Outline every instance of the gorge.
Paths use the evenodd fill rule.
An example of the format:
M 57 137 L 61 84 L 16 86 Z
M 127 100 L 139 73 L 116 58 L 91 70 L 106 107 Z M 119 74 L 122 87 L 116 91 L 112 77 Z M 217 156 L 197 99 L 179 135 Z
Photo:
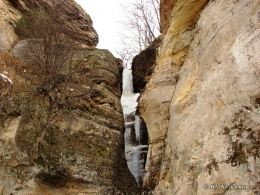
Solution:
M 44 75 L 27 60 L 21 48 L 33 48 L 29 41 L 23 40 L 17 35 L 15 30 L 17 21 L 28 11 L 41 7 L 48 11 L 52 9 L 53 0 L 0 0 L 0 74 L 10 78 L 13 84 L 0 79 L 0 195 L 35 195 L 60 194 L 91 195 L 98 194 L 107 195 L 136 194 L 150 195 L 203 195 L 213 194 L 240 195 L 260 193 L 260 84 L 260 1 L 254 0 L 160 0 L 161 34 L 153 43 L 134 58 L 131 70 L 123 69 L 122 61 L 114 57 L 109 51 L 95 48 L 98 42 L 98 34 L 93 27 L 91 18 L 83 9 L 72 0 L 64 0 L 64 8 L 55 20 L 57 24 L 64 19 L 64 36 L 73 41 L 76 46 L 72 56 L 65 64 L 48 89 L 42 82 Z M 142 129 L 148 133 L 147 138 L 143 137 Z M 133 73 L 133 83 L 129 82 Z

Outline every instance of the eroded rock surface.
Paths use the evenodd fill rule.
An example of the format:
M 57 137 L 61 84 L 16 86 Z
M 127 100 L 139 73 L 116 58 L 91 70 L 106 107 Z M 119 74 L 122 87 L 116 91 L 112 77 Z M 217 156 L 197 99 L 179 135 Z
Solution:
M 121 93 L 120 87 L 121 83 L 121 78 L 117 61 L 108 50 L 92 49 L 78 49 L 74 55 L 69 75 L 61 74 L 51 90 L 45 91 L 38 85 L 40 78 L 34 75 L 30 65 L 25 64 L 7 54 L 1 54 L 2 63 L 9 76 L 13 81 L 13 87 L 8 83 L 1 82 L 1 143 L 1 167 L 0 190 L 2 194 L 101 194 L 115 194 L 119 193 L 134 194 L 137 188 L 133 177 L 128 170 L 124 156 L 123 137 L 123 121 L 122 108 L 119 100 Z
M 112 195 L 117 194 L 136 194 L 138 190 L 134 178 L 128 169 L 124 153 L 123 133 L 124 129 L 122 106 L 120 100 L 122 85 L 122 63 L 108 51 L 93 48 L 98 44 L 98 36 L 92 25 L 91 18 L 73 0 L 63 1 L 53 1 L 1 0 L 0 5 L 1 12 L 0 23 L 0 71 L 1 75 L 0 79 L 0 194 L 6 195 L 11 194 L 23 195 L 36 194 L 43 195 L 52 194 L 56 195 L 73 194 L 77 195 L 94 194 Z M 50 64 L 43 64 L 48 68 L 44 70 L 35 62 L 35 58 L 44 58 L 42 39 L 19 40 L 14 33 L 15 23 L 22 15 L 26 11 L 41 7 L 48 11 L 53 9 L 53 3 L 62 2 L 62 8 L 57 10 L 55 22 L 64 22 L 62 28 L 70 41 L 66 42 L 72 48 L 63 62 L 59 52 L 67 52 L 60 49 L 53 59 L 53 66 L 62 66 L 62 68 L 51 68 Z M 55 48 L 60 48 L 65 45 L 54 42 Z M 7 77 L 13 82 L 4 82 Z
M 0 27 L 1 25 L 0 32 L 0 50 L 5 52 L 9 50 L 13 45 L 14 43 L 18 38 L 16 34 L 14 32 L 15 22 L 21 17 L 21 13 L 13 7 L 11 3 L 10 3 L 6 0 L 0 0 L 0 10 L 1 14 L 0 19 Z
M 62 22 L 65 34 L 72 39 L 86 46 L 95 47 L 98 43 L 98 35 L 94 28 L 93 29 L 92 21 L 89 15 L 73 0 L 60 1 L 46 0 L 33 1 L 27 0 L 0 0 L 0 7 L 1 12 L 0 23 L 1 27 L 0 34 L 0 51 L 9 51 L 18 39 L 14 32 L 15 26 L 16 21 L 21 17 L 24 12 L 37 8 L 42 7 L 50 11 L 57 3 L 62 5 L 54 8 L 61 10 L 56 10 L 57 15 L 56 15 L 55 19 L 58 23 Z
M 195 19 L 201 9 L 205 5 L 206 1 L 196 2 L 176 1 L 171 14 L 175 14 L 174 20 L 170 21 L 169 28 L 166 35 L 164 36 L 160 47 L 158 53 L 156 65 L 153 74 L 148 82 L 144 91 L 141 95 L 139 103 L 139 112 L 141 113 L 141 117 L 145 120 L 147 126 L 149 138 L 149 149 L 147 159 L 147 172 L 145 176 L 144 185 L 144 189 L 153 189 L 160 179 L 160 168 L 164 154 L 165 140 L 168 128 L 170 116 L 169 113 L 169 108 L 176 84 L 179 78 L 179 71 L 186 58 L 192 39 L 196 31 L 189 28 L 197 21 Z M 191 12 L 189 11 L 193 8 Z
M 259 156 L 259 132 L 260 122 L 259 105 L 260 91 L 259 86 L 260 30 L 260 5 L 258 1 L 231 1 L 222 0 L 218 1 L 171 1 L 174 7 L 170 10 L 161 9 L 162 13 L 171 13 L 170 24 L 163 20 L 164 26 L 169 26 L 164 36 L 160 47 L 154 72 L 141 96 L 139 104 L 139 110 L 147 125 L 150 143 L 146 168 L 147 172 L 144 183 L 144 188 L 153 189 L 153 194 L 200 194 L 224 193 L 229 194 L 259 194 L 259 175 L 258 170 L 260 165 Z M 227 187 L 236 185 L 241 187 L 248 186 L 248 190 L 238 190 Z M 218 188 L 214 191 L 210 184 L 215 184 Z

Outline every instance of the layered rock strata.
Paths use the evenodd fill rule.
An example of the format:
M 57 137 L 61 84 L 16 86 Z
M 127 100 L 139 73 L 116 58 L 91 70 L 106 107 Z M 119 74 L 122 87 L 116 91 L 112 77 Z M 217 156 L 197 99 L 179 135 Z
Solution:
M 114 194 L 118 193 L 135 194 L 136 186 L 134 179 L 128 170 L 124 156 L 123 137 L 123 120 L 122 109 L 119 99 L 121 94 L 120 85 L 119 65 L 111 53 L 105 50 L 91 49 L 78 49 L 74 55 L 69 77 L 60 74 L 58 80 L 51 90 L 45 91 L 37 84 L 41 78 L 34 75 L 31 66 L 20 62 L 8 54 L 2 54 L 2 63 L 13 82 L 13 86 L 7 83 L 1 86 L 2 105 L 1 110 L 1 166 L 0 190 L 2 194 L 85 194 Z
M 122 108 L 120 101 L 122 82 L 122 64 L 109 51 L 92 48 L 98 44 L 98 36 L 92 25 L 90 17 L 73 1 L 31 1 L 1 0 L 0 5 L 1 13 L 5 13 L 0 17 L 0 71 L 1 75 L 0 88 L 0 193 L 4 195 L 11 194 L 27 195 L 32 194 L 79 194 L 137 194 L 136 182 L 127 167 L 124 151 L 123 134 L 124 128 Z M 65 34 L 75 43 L 70 54 L 74 53 L 71 58 L 66 58 L 66 63 L 57 64 L 63 67 L 54 72 L 41 70 L 40 64 L 34 64 L 32 58 L 28 61 L 26 54 L 36 51 L 35 47 L 42 49 L 41 39 L 19 40 L 14 31 L 16 22 L 24 12 L 42 6 L 46 11 L 50 11 L 57 2 L 62 4 L 62 8 L 57 13 L 56 22 L 64 22 L 63 26 Z M 30 56 L 34 58 L 41 57 L 42 53 Z M 5 77 L 9 78 L 13 82 L 5 82 Z
M 62 24 L 63 29 L 66 35 L 72 39 L 86 46 L 95 47 L 98 43 L 98 35 L 93 27 L 93 23 L 89 15 L 73 0 L 62 1 L 46 0 L 30 1 L 32 0 L 0 0 L 0 7 L 2 15 L 1 14 L 0 21 L 1 28 L 0 33 L 0 51 L 8 51 L 14 46 L 14 42 L 18 40 L 18 38 L 14 32 L 15 24 L 18 19 L 22 16 L 22 13 L 32 10 L 36 8 L 43 7 L 47 12 L 53 11 L 52 8 L 57 13 L 55 17 L 55 21 Z
M 190 1 L 170 1 L 173 7 L 164 5 L 161 10 L 162 14 L 168 13 L 171 15 L 162 17 L 165 36 L 163 37 L 157 58 L 155 69 L 140 98 L 139 105 L 139 110 L 147 125 L 149 136 L 149 147 L 144 188 L 153 189 L 153 194 L 211 194 L 215 193 L 236 194 L 259 194 L 259 175 L 258 171 L 259 165 L 259 129 L 260 125 L 259 108 L 260 91 L 259 86 L 259 78 L 260 38 L 259 34 L 260 24 L 260 5 L 258 1 L 234 1 L 230 0 L 208 1 Z M 168 6 L 170 10 L 163 10 Z

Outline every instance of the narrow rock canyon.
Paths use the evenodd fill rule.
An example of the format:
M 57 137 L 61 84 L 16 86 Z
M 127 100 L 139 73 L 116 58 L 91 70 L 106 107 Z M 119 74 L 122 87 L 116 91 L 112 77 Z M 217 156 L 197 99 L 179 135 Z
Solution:
M 49 194 L 60 195 L 68 194 L 83 195 L 123 195 L 204 195 L 213 194 L 240 195 L 260 193 L 260 57 L 260 0 L 160 0 L 160 20 L 161 35 L 147 48 L 142 51 L 133 59 L 132 70 L 123 70 L 133 74 L 133 88 L 124 92 L 122 60 L 115 58 L 108 50 L 96 49 L 99 37 L 93 26 L 91 17 L 73 0 L 65 0 L 52 21 L 58 25 L 62 25 L 62 45 L 53 40 L 51 53 L 72 43 L 73 52 L 64 55 L 64 51 L 55 55 L 68 57 L 63 59 L 51 57 L 47 59 L 41 55 L 30 55 L 32 51 L 40 51 L 47 48 L 43 39 L 38 37 L 22 38 L 17 31 L 17 23 L 29 13 L 41 8 L 48 14 L 53 14 L 54 0 L 0 0 L 0 167 L 0 194 L 7 195 L 45 195 Z M 60 60 L 59 69 L 45 70 L 43 66 L 35 66 L 37 59 L 50 63 Z M 124 95 L 133 102 L 127 105 L 123 103 Z M 146 132 L 148 137 L 142 137 Z

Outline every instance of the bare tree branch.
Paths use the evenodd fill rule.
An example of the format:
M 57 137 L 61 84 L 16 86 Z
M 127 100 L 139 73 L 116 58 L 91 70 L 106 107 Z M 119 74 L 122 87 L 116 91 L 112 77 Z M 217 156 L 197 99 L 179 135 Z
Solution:
M 55 79 L 58 75 L 64 72 L 66 64 L 72 57 L 74 53 L 76 46 L 74 42 L 66 37 L 63 32 L 62 25 L 62 21 L 54 21 L 55 16 L 60 9 L 63 9 L 64 2 L 57 0 L 59 1 L 53 1 L 53 8 L 47 12 L 43 8 L 39 8 L 31 11 L 26 14 L 18 21 L 17 26 L 17 34 L 23 39 L 27 40 L 27 45 L 26 45 L 20 49 L 20 52 L 29 64 L 36 66 L 35 73 L 42 78 L 38 84 L 40 86 L 50 89 L 54 85 Z
M 149 46 L 154 39 L 160 34 L 160 29 L 159 22 L 160 24 L 159 11 L 159 4 L 160 4 L 159 0 L 137 0 L 133 3 L 122 4 L 122 8 L 127 12 L 127 16 L 126 20 L 122 21 L 123 28 L 123 32 L 120 33 L 121 39 L 121 45 L 124 45 L 117 52 L 121 58 L 123 62 L 127 64 L 130 63 L 134 56 L 138 54 L 142 50 Z

